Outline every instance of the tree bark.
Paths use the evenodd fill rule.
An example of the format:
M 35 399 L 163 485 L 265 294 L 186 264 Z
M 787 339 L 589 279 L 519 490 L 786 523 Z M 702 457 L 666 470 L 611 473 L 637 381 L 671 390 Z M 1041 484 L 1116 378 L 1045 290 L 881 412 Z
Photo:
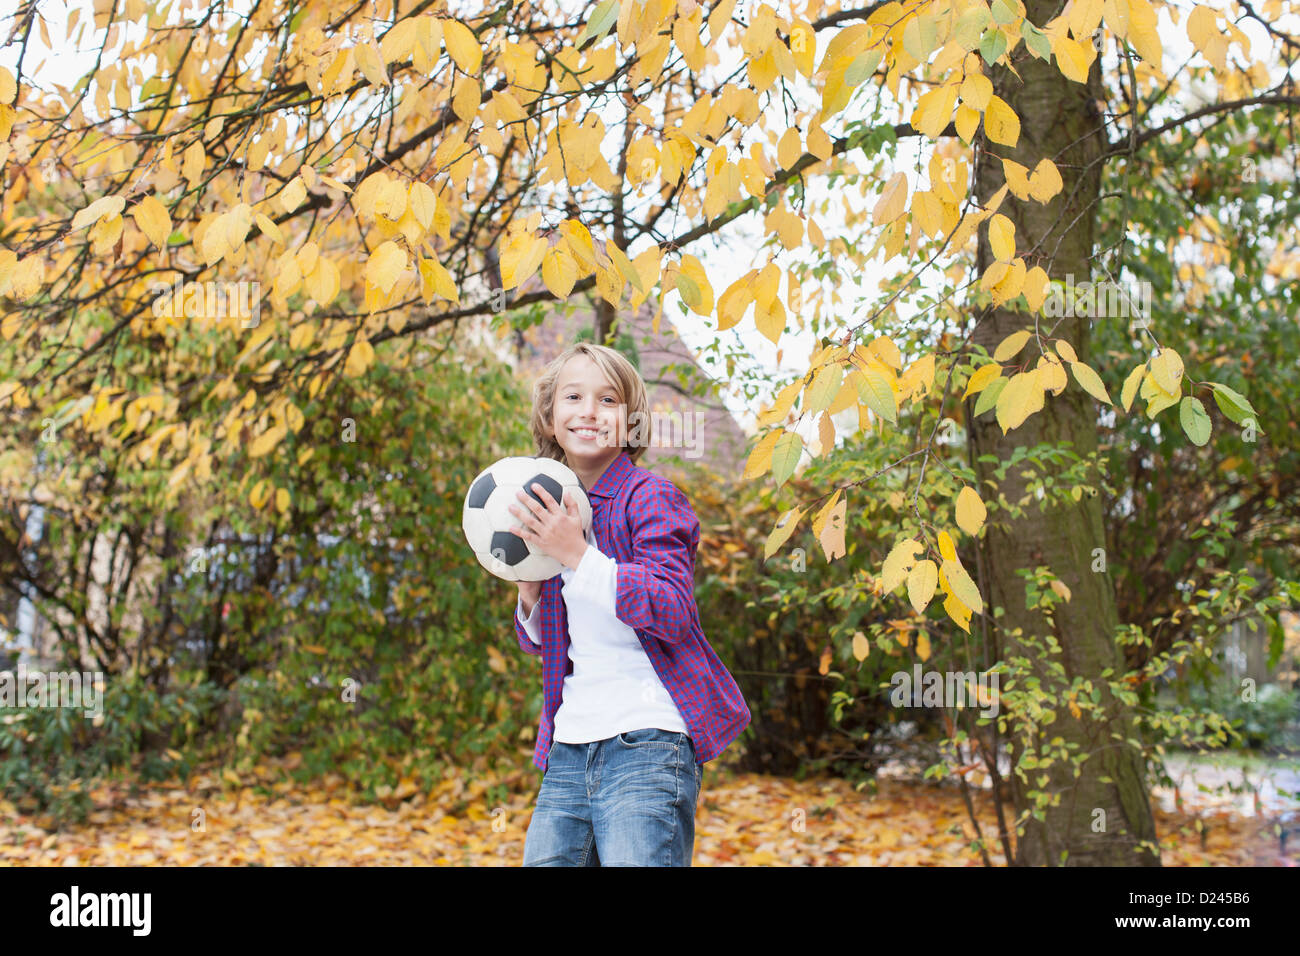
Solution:
M 1055 639 L 1067 680 L 1080 675 L 1101 689 L 1103 715 L 1072 716 L 1068 700 L 1046 700 L 1057 716 L 1033 740 L 1011 744 L 1012 767 L 1017 767 L 1026 750 L 1036 750 L 1058 735 L 1087 755 L 1077 775 L 1067 759 L 1010 776 L 1012 799 L 1019 817 L 1035 807 L 1027 791 L 1036 788 L 1054 794 L 1054 802 L 1017 829 L 1015 865 L 1160 865 L 1140 753 L 1127 740 L 1134 736 L 1131 713 L 1111 695 L 1101 672 L 1110 667 L 1115 678 L 1123 664 L 1115 639 L 1118 620 L 1113 581 L 1108 571 L 1095 571 L 1097 551 L 1105 547 L 1100 496 L 1084 494 L 1078 502 L 1052 503 L 1043 511 L 1031 496 L 1018 517 L 990 508 L 990 524 L 978 548 L 985 606 L 1005 609 L 994 628 L 992 651 L 997 659 L 1023 656 L 1040 663 L 1043 655 L 1028 638 Z M 1022 121 L 1015 149 L 984 141 L 976 159 L 976 195 L 983 204 L 1005 184 L 1001 156 L 1033 169 L 1042 157 L 1055 161 L 1065 186 L 1047 205 L 1008 193 L 998 210 L 1016 224 L 1017 253 L 1026 256 L 1027 269 L 1040 264 L 1051 278 L 1089 279 L 1106 132 L 1096 103 L 1101 99 L 1099 60 L 1094 62 L 1086 85 L 1066 79 L 1055 66 L 1019 50 L 1016 63 L 1019 79 L 1003 66 L 991 70 L 995 93 L 1010 104 Z M 998 461 L 1008 461 L 1016 449 L 1044 442 L 1069 448 L 1085 459 L 1097 449 L 1097 405 L 1072 377 L 1059 396 L 1046 393 L 1044 408 L 1004 436 L 993 412 L 973 418 L 974 395 L 966 404 L 971 456 L 982 497 L 989 497 Z M 1040 611 L 1026 609 L 1026 581 L 1016 570 L 1045 565 L 1072 591 L 1071 601 L 1056 605 L 1054 628 Z M 1034 316 L 992 307 L 981 314 L 971 340 L 992 351 L 1009 333 L 1034 326 Z M 1053 336 L 1069 340 L 1081 362 L 1089 362 L 1089 318 L 1063 318 Z M 1015 466 L 999 482 L 994 500 L 1014 507 L 1026 494 L 1025 466 Z M 1028 0 L 1028 16 L 1036 24 L 1046 23 L 1060 8 L 1047 0 Z M 976 257 L 981 274 L 994 259 L 983 227 Z M 1040 352 L 1032 341 L 1013 362 L 1036 364 Z M 1040 327 L 1044 335 L 1055 319 Z

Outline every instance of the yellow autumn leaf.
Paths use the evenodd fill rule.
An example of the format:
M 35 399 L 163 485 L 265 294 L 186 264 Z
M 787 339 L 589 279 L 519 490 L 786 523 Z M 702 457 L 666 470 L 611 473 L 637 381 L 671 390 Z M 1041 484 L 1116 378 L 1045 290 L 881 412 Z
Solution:
M 411 213 L 426 231 L 431 228 L 437 209 L 437 200 L 433 190 L 427 183 L 416 181 L 411 184 L 408 194 L 408 202 Z
M 370 42 L 357 44 L 353 49 L 354 62 L 373 87 L 383 87 L 391 85 L 379 50 Z
M 303 285 L 308 295 L 320 306 L 327 306 L 333 302 L 340 289 L 341 274 L 337 265 L 327 257 L 318 257 L 312 271 L 303 277 Z
M 255 222 L 261 232 L 277 244 L 281 245 L 285 245 L 285 239 L 283 233 L 278 225 L 265 214 L 260 213 L 255 216 Z
M 290 213 L 295 211 L 305 198 L 306 194 L 306 187 L 300 177 L 295 177 L 278 193 L 278 200 L 283 212 Z
M 1127 38 L 1141 57 L 1155 68 L 1160 70 L 1162 63 L 1163 44 L 1158 33 L 1158 24 L 1156 12 L 1148 0 L 1128 0 L 1129 20 Z
M 937 539 L 941 557 L 945 560 L 956 560 L 956 554 L 955 543 L 948 532 L 942 530 L 937 533 Z
M 682 294 L 683 300 L 691 310 L 702 316 L 711 316 L 714 305 L 714 294 L 701 261 L 694 255 L 684 253 L 679 266 L 678 289 Z M 681 280 L 684 276 L 689 282 L 689 294 L 682 290 Z
M 769 432 L 756 445 L 748 457 L 742 477 L 743 481 L 760 477 L 771 470 L 773 453 L 776 444 L 782 433 L 783 429 L 776 429 Z
M 475 78 L 462 76 L 456 86 L 456 90 L 452 98 L 453 113 L 460 119 L 467 123 L 472 123 L 477 115 L 482 99 L 482 90 L 479 81 Z
M 951 83 L 926 92 L 920 96 L 910 121 L 912 126 L 925 136 L 932 138 L 937 138 L 949 122 L 955 105 L 958 91 L 957 85 Z
M 994 214 L 989 221 L 988 230 L 990 246 L 995 258 L 1003 262 L 1010 262 L 1015 256 L 1015 226 L 1009 218 L 1001 214 Z
M 577 265 L 565 249 L 557 246 L 550 249 L 544 256 L 542 266 L 542 276 L 545 285 L 557 299 L 564 299 L 569 295 L 577 279 L 578 272 Z
M 930 392 L 933 385 L 935 368 L 935 357 L 932 352 L 919 358 L 910 365 L 898 379 L 900 400 L 909 399 L 914 401 Z
M 803 515 L 807 509 L 800 508 L 788 511 L 780 518 L 767 539 L 764 550 L 764 560 L 769 559 L 789 538 Z
M 1130 410 L 1146 371 L 1146 362 L 1135 367 L 1126 378 L 1121 390 L 1121 402 L 1126 413 Z
M 1181 382 L 1184 372 L 1183 361 L 1176 351 L 1167 347 L 1161 349 L 1151 361 L 1151 375 L 1157 385 L 1167 393 L 1174 394 L 1181 390 Z
M 882 593 L 889 594 L 903 582 L 909 570 L 914 565 L 916 553 L 923 551 L 923 544 L 912 538 L 906 538 L 898 541 L 888 554 L 883 565 L 881 579 Z
M 1076 381 L 1087 392 L 1106 404 L 1113 404 L 1099 375 L 1089 366 L 1081 362 L 1071 362 L 1070 365 Z
M 908 180 L 905 172 L 899 171 L 890 178 L 883 189 L 880 197 L 873 209 L 873 224 L 879 226 L 893 221 L 904 214 L 908 192 Z
M 972 609 L 976 613 L 983 613 L 983 604 L 981 596 L 974 582 L 964 568 L 954 558 L 943 561 L 942 569 L 953 595 L 967 607 Z
M 453 302 L 459 302 L 459 293 L 452 277 L 446 268 L 437 259 L 421 258 L 419 267 L 422 281 L 422 295 L 428 302 L 435 295 Z
M 250 458 L 258 458 L 270 452 L 287 433 L 287 428 L 283 426 L 276 426 L 259 435 L 249 444 L 248 453 Z
M 780 165 L 783 169 L 792 169 L 801 157 L 803 152 L 798 128 L 790 127 L 781 137 L 778 143 L 777 157 Z
M 364 335 L 359 335 L 349 351 L 345 364 L 344 375 L 352 379 L 361 375 L 371 366 L 375 356 L 373 347 Z
M 992 95 L 984 114 L 985 131 L 990 140 L 1001 145 L 1012 147 L 1017 145 L 1020 133 L 1020 119 L 1006 102 L 996 95 Z
M 1219 34 L 1218 25 L 1218 15 L 1216 11 L 1202 4 L 1197 4 L 1193 9 L 1187 20 L 1186 27 L 1187 36 L 1202 53 L 1207 52 Z
M 289 509 L 291 501 L 290 494 L 286 488 L 278 488 L 275 495 L 276 509 L 281 514 L 286 513 Z
M 1046 203 L 1063 189 L 1063 181 L 1058 169 L 1051 160 L 1043 157 L 1035 167 L 1029 178 L 1029 189 L 1031 197 L 1041 203 Z
M 114 195 L 107 195 L 95 200 L 74 215 L 71 224 L 73 230 L 80 229 L 104 219 L 119 215 L 125 207 L 125 200 L 122 196 Z
M 401 273 L 407 266 L 407 256 L 404 250 L 393 241 L 389 240 L 381 244 L 371 255 L 366 263 L 365 272 L 366 281 L 385 295 L 389 294 Z
M 957 524 L 964 531 L 973 536 L 977 536 L 984 523 L 987 514 L 986 507 L 978 494 L 969 486 L 964 486 L 957 496 L 955 511 Z
M 378 48 L 385 64 L 403 60 L 410 55 L 412 49 L 416 42 L 420 24 L 417 19 L 410 17 L 399 21 L 383 35 Z
M 860 630 L 853 635 L 852 644 L 852 653 L 856 660 L 862 661 L 869 655 L 870 645 L 864 634 Z
M 1022 200 L 1030 198 L 1029 171 L 1024 165 L 1003 157 L 1002 162 L 1004 178 L 1012 194 Z
M 181 174 L 183 178 L 187 180 L 191 187 L 197 186 L 205 168 L 207 156 L 200 141 L 194 140 L 183 154 Z
M 998 345 L 993 354 L 994 361 L 1000 363 L 1006 362 L 1017 354 L 1031 338 L 1031 332 L 1027 330 L 1020 330 L 1009 335 Z
M 958 107 L 953 123 L 958 135 L 966 144 L 970 144 L 978 127 L 980 116 L 980 111 L 962 102 Z
M 459 68 L 467 74 L 476 74 L 481 66 L 482 50 L 478 40 L 472 31 L 458 20 L 447 18 L 442 20 L 443 37 L 448 53 Z
M 975 110 L 981 112 L 986 109 L 993 92 L 992 81 L 980 71 L 966 74 L 961 83 L 960 92 L 963 101 Z
M 894 370 L 900 370 L 902 361 L 902 353 L 897 345 L 890 337 L 882 335 L 873 339 L 866 347 L 867 355 L 874 355 L 880 362 Z
M 1046 272 L 1040 266 L 1036 266 L 1026 272 L 1022 292 L 1030 309 L 1035 312 L 1039 311 L 1045 301 L 1049 278 Z
M 998 397 L 995 407 L 995 415 L 1004 434 L 1023 423 L 1032 412 L 1036 395 L 1040 406 L 1042 391 L 1038 383 L 1037 370 L 1012 375 Z
M 509 290 L 521 285 L 535 272 L 540 265 L 548 246 L 547 240 L 540 236 L 524 234 L 516 237 L 505 245 L 501 253 L 499 263 L 503 289 Z
M 1068 382 L 1064 367 L 1059 360 L 1049 352 L 1040 357 L 1037 366 L 1041 384 L 1045 391 L 1049 391 L 1054 395 L 1059 395 L 1065 388 Z
M 918 615 L 923 613 L 933 596 L 938 580 L 938 566 L 931 560 L 926 559 L 916 563 L 909 573 L 907 579 L 908 598 L 913 608 Z
M 172 222 L 166 207 L 156 196 L 147 195 L 131 209 L 131 215 L 137 226 L 146 237 L 159 249 L 165 249 L 172 230 Z
M 971 395 L 976 394 L 985 388 L 993 381 L 1001 376 L 1002 366 L 995 362 L 982 366 L 971 375 L 962 398 L 963 401 Z
M 1081 43 L 1061 34 L 1051 38 L 1051 47 L 1055 54 L 1060 72 L 1068 79 L 1081 84 L 1086 84 L 1090 60 L 1087 49 Z

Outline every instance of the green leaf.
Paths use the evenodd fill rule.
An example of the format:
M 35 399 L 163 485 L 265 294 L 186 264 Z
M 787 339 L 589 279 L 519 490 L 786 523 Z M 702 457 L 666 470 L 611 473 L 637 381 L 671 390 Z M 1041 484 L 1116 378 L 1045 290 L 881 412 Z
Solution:
M 993 0 L 990 8 L 992 16 L 994 22 L 1000 25 L 1008 24 L 1017 18 L 1017 10 L 1006 0 Z
M 964 51 L 970 52 L 978 46 L 982 34 L 990 22 L 989 10 L 981 3 L 968 10 L 957 20 L 949 39 L 958 43 Z
M 843 366 L 835 364 L 822 369 L 808 387 L 805 400 L 806 404 L 805 411 L 811 414 L 824 410 L 830 406 L 840 391 L 843 370 Z
M 578 39 L 577 43 L 579 47 L 590 37 L 601 38 L 617 20 L 619 13 L 619 0 L 604 0 L 596 9 Z
M 994 408 L 999 396 L 1009 380 L 1007 377 L 1000 377 L 992 382 L 980 392 L 974 410 L 974 415 L 977 417 Z
M 990 29 L 983 36 L 979 45 L 981 55 L 991 67 L 1005 51 L 1007 47 L 1007 41 L 1005 36 L 999 29 Z
M 772 471 L 778 487 L 784 483 L 793 473 L 800 458 L 803 445 L 803 438 L 797 432 L 786 431 L 777 441 L 774 447 L 772 461 Z
M 702 294 L 697 283 L 687 275 L 679 272 L 676 278 L 677 288 L 684 302 L 697 312 L 702 304 Z
M 1214 392 L 1214 398 L 1216 403 L 1225 416 L 1235 423 L 1240 424 L 1248 417 L 1257 418 L 1257 414 L 1249 402 L 1244 396 L 1227 386 L 1216 383 L 1209 383 Z
M 1021 24 L 1021 35 L 1027 48 L 1036 56 L 1044 60 L 1050 60 L 1052 54 L 1050 42 L 1044 33 L 1035 26 L 1026 18 Z
M 883 52 L 877 49 L 865 51 L 854 58 L 845 71 L 844 80 L 845 86 L 856 87 L 874 73 L 882 58 Z
M 897 408 L 896 397 L 889 383 L 882 374 L 870 368 L 859 370 L 858 375 L 854 377 L 854 383 L 862 402 L 879 417 L 893 424 L 897 424 Z
M 1185 432 L 1193 443 L 1198 446 L 1203 446 L 1208 442 L 1211 431 L 1211 421 L 1200 400 L 1191 396 L 1187 396 L 1182 399 L 1179 406 L 1180 421 Z

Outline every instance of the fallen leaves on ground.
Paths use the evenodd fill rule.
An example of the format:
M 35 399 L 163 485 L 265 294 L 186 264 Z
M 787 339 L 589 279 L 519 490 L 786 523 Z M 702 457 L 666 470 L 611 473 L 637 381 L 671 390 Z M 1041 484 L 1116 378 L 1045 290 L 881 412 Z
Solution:
M 0 800 L 0 865 L 442 865 L 519 865 L 541 775 L 523 770 L 497 780 L 448 780 L 422 794 L 409 779 L 387 793 L 382 804 L 356 805 L 342 779 L 332 775 L 309 787 L 269 776 L 259 787 L 251 774 L 199 774 L 182 783 L 104 786 L 93 792 L 97 807 L 85 823 L 52 831 L 49 819 L 22 815 Z M 735 772 L 708 764 L 696 819 L 695 865 L 894 866 L 981 866 L 981 855 L 970 846 L 974 832 L 958 790 L 892 780 L 879 780 L 877 793 L 858 792 L 845 780 L 827 778 L 802 780 Z M 1194 815 L 1165 813 L 1154 807 L 1164 866 L 1293 866 L 1300 862 L 1298 839 L 1282 857 L 1268 819 L 1207 814 L 1204 848 Z M 977 790 L 971 794 L 993 864 L 1004 865 L 990 793 Z M 501 805 L 488 806 L 489 783 L 510 795 Z

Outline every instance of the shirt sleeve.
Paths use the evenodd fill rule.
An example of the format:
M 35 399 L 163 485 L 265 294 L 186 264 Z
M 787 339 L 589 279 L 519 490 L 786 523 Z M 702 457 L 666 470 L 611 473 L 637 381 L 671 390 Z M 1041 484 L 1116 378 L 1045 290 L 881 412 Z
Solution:
M 519 646 L 526 653 L 537 655 L 541 655 L 540 619 L 539 610 L 541 599 L 540 595 L 527 619 L 522 616 L 522 598 L 517 599 L 515 618 L 515 624 Z
M 694 593 L 694 565 L 700 530 L 699 522 L 686 496 L 670 481 L 660 479 L 647 482 L 638 488 L 627 509 L 632 533 L 632 561 L 617 563 L 616 616 L 625 623 L 667 643 L 680 643 L 699 625 Z
M 574 572 L 562 590 L 566 602 L 576 598 L 586 601 L 612 615 L 616 615 L 617 563 L 615 559 L 603 553 L 593 544 L 589 543 L 587 549 Z

